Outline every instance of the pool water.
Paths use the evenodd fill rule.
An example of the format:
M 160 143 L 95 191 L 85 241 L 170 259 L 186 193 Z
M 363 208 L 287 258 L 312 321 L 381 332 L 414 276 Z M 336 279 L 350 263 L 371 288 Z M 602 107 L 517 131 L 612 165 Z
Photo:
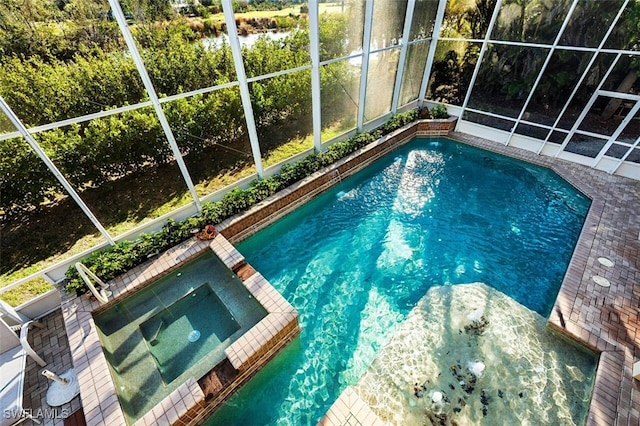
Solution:
M 104 310 L 93 315 L 122 409 L 128 424 L 133 423 L 190 377 L 200 378 L 226 357 L 224 353 L 225 348 L 265 317 L 268 313 L 250 294 L 234 273 L 210 250 L 174 271 Z
M 289 424 L 293 425 L 316 424 L 346 386 L 355 384 L 420 299 L 434 286 L 484 282 L 546 318 L 552 308 L 591 201 L 549 170 L 445 139 L 416 139 L 293 212 L 237 246 L 240 251 L 298 311 L 302 333 L 296 340 L 210 418 L 208 424 Z
M 165 383 L 170 383 L 185 371 L 184 357 L 186 351 L 191 355 L 191 359 L 198 360 L 203 358 L 234 333 L 239 330 L 240 326 L 224 304 L 207 283 L 196 288 L 149 319 L 140 324 L 140 330 L 147 343 L 147 347 L 152 356 Z

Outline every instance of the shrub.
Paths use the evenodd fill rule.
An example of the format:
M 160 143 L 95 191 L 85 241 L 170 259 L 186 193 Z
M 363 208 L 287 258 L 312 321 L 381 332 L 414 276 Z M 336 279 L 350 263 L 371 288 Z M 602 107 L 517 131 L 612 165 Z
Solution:
M 208 19 L 203 22 L 204 30 L 204 34 L 214 36 L 218 36 L 218 29 L 216 25 L 216 21 L 212 19 Z
M 206 19 L 210 17 L 211 13 L 208 8 L 200 4 L 194 7 L 194 11 L 197 16 L 200 16 Z
M 433 107 L 432 107 L 430 111 L 432 118 L 437 119 L 445 119 L 449 117 L 449 116 L 448 112 L 446 108 L 443 104 L 439 104 Z
M 204 33 L 204 23 L 201 21 L 191 20 L 193 21 L 188 21 L 188 25 L 190 29 L 196 33 L 200 34 Z
M 385 135 L 415 120 L 418 113 L 415 109 L 409 112 L 404 114 L 397 114 L 391 117 L 382 127 L 382 134 Z

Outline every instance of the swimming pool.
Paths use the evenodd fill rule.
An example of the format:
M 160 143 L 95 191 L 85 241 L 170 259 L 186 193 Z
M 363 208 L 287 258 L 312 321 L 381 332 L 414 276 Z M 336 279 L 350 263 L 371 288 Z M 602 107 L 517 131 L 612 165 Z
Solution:
M 208 251 L 181 266 L 167 275 L 94 315 L 95 321 L 103 348 L 125 417 L 130 425 L 190 377 L 200 378 L 226 357 L 224 350 L 267 315 L 266 310 L 247 290 L 237 277 L 222 262 L 213 252 Z
M 444 139 L 416 139 L 298 209 L 271 226 L 238 245 L 250 264 L 264 275 L 300 313 L 301 336 L 262 371 L 209 420 L 209 424 L 315 424 L 347 385 L 355 384 L 418 301 L 434 286 L 484 281 L 545 317 L 550 312 L 582 226 L 590 201 L 550 170 Z

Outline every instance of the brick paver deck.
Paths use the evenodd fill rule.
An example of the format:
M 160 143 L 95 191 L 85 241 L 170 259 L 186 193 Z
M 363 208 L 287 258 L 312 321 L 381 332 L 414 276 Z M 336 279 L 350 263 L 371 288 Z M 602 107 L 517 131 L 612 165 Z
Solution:
M 580 165 L 535 154 L 464 134 L 452 133 L 451 137 L 473 145 L 551 167 L 593 199 L 592 206 L 549 321 L 550 325 L 557 328 L 601 353 L 588 421 L 588 425 L 640 425 L 640 383 L 631 377 L 633 363 L 640 357 L 640 182 L 591 169 Z M 32 330 L 31 338 L 35 348 L 50 363 L 48 368 L 57 373 L 63 372 L 71 366 L 69 347 L 60 310 L 44 318 L 47 328 Z M 35 411 L 46 406 L 44 401 L 47 387 L 46 379 L 40 375 L 40 369 L 31 359 L 27 365 L 27 383 L 25 387 L 25 406 Z M 610 287 L 601 287 L 592 279 L 596 275 L 610 280 Z M 605 267 L 598 260 L 602 256 L 614 262 L 614 267 Z M 77 397 L 70 405 L 70 411 L 75 411 L 80 405 Z M 46 424 L 61 424 L 53 419 L 45 419 Z
M 28 339 L 33 348 L 47 363 L 46 367 L 41 367 L 31 358 L 27 357 L 23 405 L 25 409 L 31 409 L 32 416 L 40 421 L 42 425 L 49 425 L 62 426 L 65 420 L 81 408 L 80 396 L 77 396 L 68 403 L 56 408 L 49 407 L 46 402 L 46 396 L 49 384 L 49 380 L 40 373 L 44 368 L 60 375 L 73 367 L 71 359 L 71 351 L 66 334 L 62 313 L 60 308 L 39 320 L 46 326 L 42 329 L 35 327 L 29 331 Z M 23 424 L 29 424 L 29 419 Z

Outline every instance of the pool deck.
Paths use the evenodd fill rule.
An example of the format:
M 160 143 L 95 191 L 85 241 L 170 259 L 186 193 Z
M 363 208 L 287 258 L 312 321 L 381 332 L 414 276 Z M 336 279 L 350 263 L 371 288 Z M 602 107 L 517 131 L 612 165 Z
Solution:
M 486 140 L 452 132 L 449 137 L 475 146 L 551 167 L 594 200 L 549 321 L 550 325 L 601 353 L 587 425 L 640 425 L 640 382 L 632 378 L 632 364 L 640 358 L 640 182 L 606 173 L 565 161 L 551 158 Z M 32 329 L 29 339 L 38 353 L 51 365 L 47 367 L 58 374 L 71 367 L 71 359 L 76 347 L 70 349 L 61 309 L 44 317 L 45 329 Z M 24 400 L 24 406 L 34 413 L 43 412 L 48 409 L 45 399 L 48 383 L 40 374 L 41 368 L 32 360 L 28 358 Z M 345 400 L 339 399 L 321 423 L 326 425 L 371 424 L 358 422 L 358 412 L 367 412 L 352 394 L 348 394 Z M 60 416 L 38 416 L 44 425 L 70 424 L 67 416 L 81 406 L 77 396 Z M 596 275 L 610 280 L 610 287 L 601 287 L 592 279 Z M 614 267 L 605 267 L 597 261 L 602 256 L 614 262 Z M 100 388 L 95 388 L 96 398 L 101 401 Z

